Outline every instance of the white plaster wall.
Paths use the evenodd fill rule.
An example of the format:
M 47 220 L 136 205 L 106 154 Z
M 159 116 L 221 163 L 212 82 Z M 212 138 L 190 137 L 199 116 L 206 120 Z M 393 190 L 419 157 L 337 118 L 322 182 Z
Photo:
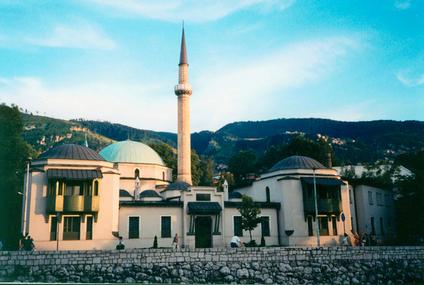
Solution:
M 390 191 L 379 188 L 363 185 L 359 185 L 355 187 L 355 191 L 357 199 L 357 208 L 358 212 L 357 214 L 359 230 L 359 233 L 371 233 L 371 217 L 374 217 L 375 228 L 376 232 L 377 238 L 384 239 L 394 234 L 395 234 L 394 211 L 393 193 Z M 377 205 L 377 200 L 376 193 L 382 193 L 383 205 Z M 382 236 L 380 228 L 380 217 L 382 217 L 384 225 L 385 236 Z M 368 195 L 368 191 L 371 191 L 373 196 L 373 205 L 369 205 Z M 389 193 L 390 197 L 390 202 L 387 206 L 384 195 Z
M 180 246 L 182 242 L 181 238 L 182 236 L 182 207 L 131 207 L 121 206 L 119 216 L 119 233 L 123 238 L 123 242 L 126 248 L 149 248 L 153 246 L 154 236 L 157 236 L 158 242 L 158 247 L 171 247 L 174 235 L 178 233 Z M 137 215 L 140 219 L 139 231 L 140 237 L 139 239 L 128 239 L 128 229 L 129 217 Z M 171 238 L 161 238 L 161 216 L 171 216 Z
M 277 209 L 261 209 L 261 214 L 258 216 L 265 216 L 269 217 L 270 236 L 265 238 L 265 242 L 267 246 L 274 245 L 278 245 L 277 214 Z M 240 211 L 236 208 L 226 208 L 225 219 L 224 217 L 223 224 L 225 232 L 225 246 L 229 248 L 231 239 L 234 235 L 234 216 L 240 216 Z M 252 238 L 259 245 L 261 241 L 262 233 L 261 224 L 259 223 L 257 227 L 252 231 Z M 243 236 L 239 238 L 246 243 L 250 241 L 250 236 L 248 231 L 243 231 Z

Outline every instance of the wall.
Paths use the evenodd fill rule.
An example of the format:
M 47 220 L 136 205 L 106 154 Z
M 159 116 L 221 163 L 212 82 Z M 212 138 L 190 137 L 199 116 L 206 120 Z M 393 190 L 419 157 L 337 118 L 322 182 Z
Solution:
M 0 252 L 0 281 L 45 282 L 106 282 L 181 283 L 229 282 L 245 283 L 324 284 L 363 284 L 367 282 L 371 284 L 384 283 L 417 283 L 424 282 L 424 246 L 419 247 L 352 247 L 306 248 L 289 247 L 245 248 L 236 249 L 226 248 L 180 250 L 176 251 L 168 250 L 138 249 L 122 251 L 79 251 L 57 252 Z

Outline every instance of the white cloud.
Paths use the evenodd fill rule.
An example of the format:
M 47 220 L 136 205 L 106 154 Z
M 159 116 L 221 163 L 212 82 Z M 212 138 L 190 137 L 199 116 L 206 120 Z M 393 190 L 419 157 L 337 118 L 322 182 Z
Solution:
M 411 72 L 405 71 L 400 71 L 396 73 L 396 77 L 404 86 L 409 87 L 414 87 L 419 86 L 424 84 L 424 73 L 416 75 L 411 75 Z
M 192 130 L 196 131 L 204 129 L 214 130 L 229 122 L 249 119 L 266 118 L 276 115 L 268 113 L 281 103 L 281 110 L 291 107 L 281 102 L 296 96 L 294 92 L 287 93 L 291 88 L 304 86 L 324 78 L 336 70 L 338 66 L 352 52 L 362 46 L 360 42 L 354 38 L 339 36 L 293 43 L 263 57 L 252 59 L 241 65 L 237 65 L 230 60 L 217 62 L 218 66 L 207 67 L 202 74 L 192 74 L 193 94 L 191 100 Z M 113 80 L 83 79 L 78 83 L 64 84 L 57 82 L 53 85 L 34 77 L 0 78 L 0 102 L 14 103 L 28 110 L 44 112 L 49 116 L 68 119 L 80 117 L 90 119 L 107 120 L 141 128 L 172 131 L 176 131 L 176 96 L 172 94 L 172 84 L 164 84 L 163 80 L 146 84 L 142 82 L 133 83 Z M 298 117 L 307 115 L 299 111 Z
M 170 92 L 169 96 L 154 96 L 154 101 L 152 95 L 163 92 L 161 85 L 146 85 L 134 83 L 111 81 L 81 82 L 77 84 L 50 84 L 38 77 L 18 77 L 10 78 L 0 77 L 0 101 L 9 104 L 15 104 L 34 113 L 37 111 L 51 117 L 67 119 L 80 118 L 111 121 L 141 128 L 160 130 L 176 130 L 176 97 Z M 167 93 L 170 88 L 165 88 Z
M 396 9 L 404 10 L 408 9 L 411 5 L 411 1 L 409 0 L 397 0 L 394 5 Z
M 85 23 L 83 24 L 79 23 L 75 25 L 58 25 L 53 28 L 53 30 L 46 35 L 42 35 L 37 37 L 28 37 L 23 41 L 29 44 L 46 47 L 59 47 L 85 49 L 112 49 L 116 47 L 116 43 L 111 39 L 99 28 L 94 25 Z
M 238 11 L 252 7 L 258 7 L 264 10 L 269 10 L 273 9 L 284 10 L 293 4 L 296 0 L 227 0 L 223 1 L 209 0 L 176 0 L 172 1 L 166 0 L 149 1 L 145 0 L 89 0 L 94 4 L 107 9 L 113 13 L 123 13 L 127 15 L 141 16 L 142 17 L 167 21 L 176 21 L 187 20 L 199 22 L 217 20 Z
M 199 76 L 193 84 L 199 88 L 193 91 L 193 110 L 201 110 L 201 112 L 193 111 L 193 124 L 197 129 L 214 128 L 235 120 L 242 120 L 268 117 L 270 109 L 284 101 L 284 97 L 290 98 L 296 95 L 285 92 L 291 88 L 301 87 L 314 82 L 337 70 L 338 65 L 353 51 L 361 47 L 362 43 L 353 37 L 340 36 L 299 42 L 286 46 L 274 53 L 252 60 L 241 66 L 235 66 L 230 62 L 225 66 L 216 67 Z M 287 105 L 282 105 L 282 108 L 287 108 Z

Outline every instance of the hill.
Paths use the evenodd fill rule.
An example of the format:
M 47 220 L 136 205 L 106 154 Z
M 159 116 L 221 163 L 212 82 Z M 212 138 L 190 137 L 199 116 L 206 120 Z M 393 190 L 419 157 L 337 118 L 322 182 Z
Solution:
M 424 149 L 424 122 L 418 121 L 397 121 L 387 120 L 356 122 L 347 122 L 324 119 L 308 118 L 310 119 L 279 119 L 264 121 L 235 122 L 227 125 L 215 132 L 207 131 L 192 133 L 192 147 L 198 154 L 212 158 L 218 163 L 227 163 L 229 158 L 235 153 L 244 149 L 251 149 L 261 156 L 268 147 L 288 142 L 293 136 L 301 135 L 315 140 L 320 139 L 325 141 L 332 146 L 336 156 L 335 164 L 362 163 L 372 162 L 384 158 L 393 158 L 399 154 L 403 153 L 419 151 Z M 114 141 L 124 140 L 128 138 L 139 141 L 148 142 L 162 141 L 174 147 L 176 146 L 177 137 L 175 133 L 144 130 L 110 122 L 88 121 L 80 119 L 68 121 L 27 114 L 22 114 L 25 128 L 24 139 L 40 152 L 56 144 L 67 142 L 83 144 L 86 134 L 90 148 L 98 150 Z
M 114 141 L 113 140 L 104 136 L 91 131 L 91 130 L 78 123 L 70 121 L 51 118 L 50 117 L 21 113 L 24 126 L 23 139 L 29 143 L 38 154 L 57 144 L 69 143 L 84 144 L 86 137 L 90 148 L 98 151 L 99 150 Z

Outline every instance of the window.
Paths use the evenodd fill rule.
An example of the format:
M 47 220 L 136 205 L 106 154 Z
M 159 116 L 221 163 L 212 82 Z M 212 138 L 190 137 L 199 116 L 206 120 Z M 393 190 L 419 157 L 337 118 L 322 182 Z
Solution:
M 58 188 L 58 195 L 61 196 L 63 195 L 63 191 L 64 191 L 66 184 L 65 186 L 65 182 L 57 182 Z
M 136 178 L 140 178 L 140 170 L 139 169 L 135 169 L 134 176 Z
M 328 222 L 328 217 L 318 217 L 319 227 L 321 237 L 322 236 L 327 236 L 329 235 Z
M 242 226 L 242 220 L 241 216 L 234 216 L 234 221 L 233 219 L 234 225 L 234 235 L 240 237 L 244 236 L 243 235 Z
M 162 172 L 162 180 L 165 181 L 165 172 Z
M 210 194 L 206 194 L 201 193 L 197 194 L 196 195 L 196 201 L 210 201 L 211 199 L 211 198 Z
M 92 240 L 93 238 L 93 218 L 92 216 L 88 216 L 86 222 L 86 240 Z
M 266 202 L 268 202 L 269 204 L 270 200 L 270 191 L 269 187 L 266 187 L 265 192 L 266 190 Z
M 171 237 L 171 217 L 169 216 L 162 216 L 161 219 L 161 237 L 163 238 L 167 238 Z
M 375 226 L 374 217 L 372 217 L 370 218 L 371 222 L 371 234 L 374 235 L 375 235 Z
M 373 200 L 373 196 L 371 191 L 368 191 L 368 197 L 369 205 L 373 205 L 374 204 Z
M 50 239 L 51 241 L 55 241 L 57 238 L 57 217 L 53 216 L 55 217 L 51 217 L 51 221 L 50 234 Z
M 380 217 L 380 233 L 381 235 L 385 235 L 384 228 L 383 217 Z
M 384 194 L 385 204 L 386 207 L 390 207 L 391 205 L 391 198 L 390 194 Z
M 131 239 L 138 239 L 139 237 L 139 217 L 129 217 L 129 227 L 128 238 Z
M 352 204 L 354 199 L 353 196 L 353 188 L 350 188 L 349 191 L 349 196 L 350 204 Z
M 63 240 L 79 240 L 80 238 L 80 217 L 64 217 L 64 225 Z
M 313 236 L 313 227 L 312 216 L 308 216 L 307 218 L 308 230 L 308 234 L 309 236 Z
M 52 196 L 56 195 L 56 185 L 55 181 L 49 181 L 48 190 L 48 196 Z
M 376 193 L 376 198 L 378 207 L 379 206 L 383 206 L 383 200 L 382 193 Z
M 334 216 L 332 216 L 331 219 L 332 221 L 333 235 L 336 236 L 338 235 L 337 228 L 337 218 Z
M 99 188 L 99 182 L 96 180 L 94 183 L 94 196 L 98 196 Z
M 261 224 L 262 236 L 270 236 L 270 232 L 269 217 L 261 217 Z

